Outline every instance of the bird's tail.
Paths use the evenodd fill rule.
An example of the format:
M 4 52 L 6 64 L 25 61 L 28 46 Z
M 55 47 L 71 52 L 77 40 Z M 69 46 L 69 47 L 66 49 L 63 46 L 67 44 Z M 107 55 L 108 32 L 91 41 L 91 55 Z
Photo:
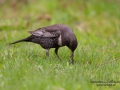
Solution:
M 8 45 L 15 44 L 21 42 L 31 42 L 31 37 L 27 37 L 27 38 L 16 41 L 8 44 Z

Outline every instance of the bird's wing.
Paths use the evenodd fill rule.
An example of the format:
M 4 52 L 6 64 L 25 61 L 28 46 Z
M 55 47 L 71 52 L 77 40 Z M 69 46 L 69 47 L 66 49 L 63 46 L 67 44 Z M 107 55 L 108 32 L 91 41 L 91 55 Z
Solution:
M 53 29 L 45 28 L 42 28 L 38 29 L 34 31 L 29 31 L 30 34 L 41 37 L 56 37 L 60 35 L 62 33 L 57 29 Z

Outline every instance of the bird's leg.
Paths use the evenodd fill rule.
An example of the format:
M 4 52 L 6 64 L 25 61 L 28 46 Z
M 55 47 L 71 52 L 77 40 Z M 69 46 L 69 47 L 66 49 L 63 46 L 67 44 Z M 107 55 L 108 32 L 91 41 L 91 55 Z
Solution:
M 74 55 L 74 51 L 72 51 L 71 56 L 70 56 L 72 64 L 74 64 L 74 58 L 73 60 Z
M 56 48 L 55 49 L 55 54 L 57 55 L 58 59 L 60 59 L 58 53 L 58 51 L 59 47 L 58 47 Z
M 49 49 L 46 49 L 46 57 L 49 57 Z

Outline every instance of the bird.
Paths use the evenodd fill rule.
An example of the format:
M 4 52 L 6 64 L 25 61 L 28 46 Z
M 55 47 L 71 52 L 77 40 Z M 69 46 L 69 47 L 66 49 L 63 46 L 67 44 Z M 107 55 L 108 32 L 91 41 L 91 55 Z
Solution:
M 60 58 L 58 54 L 58 49 L 61 47 L 66 46 L 70 49 L 71 53 L 70 57 L 71 61 L 70 59 L 71 63 L 75 64 L 74 63 L 74 51 L 76 50 L 78 43 L 77 39 L 74 33 L 73 34 L 73 30 L 68 26 L 63 24 L 53 24 L 55 25 L 51 25 L 39 28 L 36 30 L 32 31 L 28 31 L 30 35 L 31 36 L 29 36 L 26 38 L 10 43 L 9 45 L 14 44 L 21 42 L 32 42 L 38 44 L 44 49 L 46 49 L 46 57 L 49 57 L 49 51 L 51 48 L 55 48 L 55 50 L 54 51 L 58 58 L 59 60 Z

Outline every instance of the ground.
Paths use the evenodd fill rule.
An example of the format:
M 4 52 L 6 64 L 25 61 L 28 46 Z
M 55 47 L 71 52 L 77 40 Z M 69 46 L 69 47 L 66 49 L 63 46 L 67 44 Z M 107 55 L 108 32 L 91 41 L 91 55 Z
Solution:
M 81 0 L 48 0 L 50 1 L 44 0 L 20 0 L 22 1 L 16 0 L 1 0 L 0 3 L 1 6 L 0 11 L 0 71 L 0 90 L 16 90 L 14 89 L 21 90 L 119 90 L 120 86 L 120 41 L 119 43 L 120 37 L 120 10 L 119 12 L 120 4 L 119 6 L 120 0 L 85 0 L 87 1 Z M 70 50 L 66 47 L 62 47 L 59 51 L 59 55 L 62 61 L 60 62 L 57 58 L 54 52 L 54 48 L 50 50 L 50 57 L 46 58 L 45 54 L 45 50 L 40 47 L 39 45 L 31 43 L 20 43 L 12 46 L 6 45 L 12 42 L 29 36 L 28 31 L 37 29 L 38 28 L 58 23 L 65 24 L 72 28 L 77 38 L 78 42 L 78 46 L 75 52 L 74 60 L 75 58 L 75 64 L 73 65 L 69 63 Z

